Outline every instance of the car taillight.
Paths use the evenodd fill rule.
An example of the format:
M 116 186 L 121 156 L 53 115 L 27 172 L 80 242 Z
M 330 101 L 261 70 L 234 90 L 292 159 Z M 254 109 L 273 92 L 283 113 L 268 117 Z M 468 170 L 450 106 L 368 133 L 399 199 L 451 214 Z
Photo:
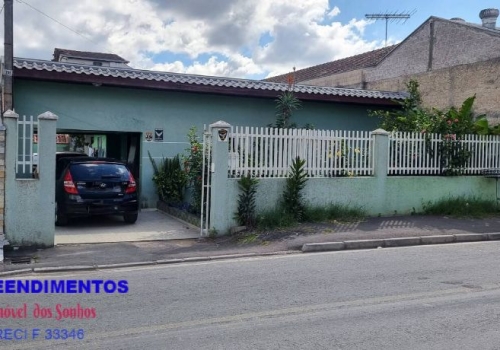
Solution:
M 127 194 L 136 192 L 136 188 L 137 189 L 135 180 L 132 174 L 133 173 L 129 173 L 129 182 L 127 187 L 125 193 L 128 193 Z
M 64 177 L 64 189 L 66 193 L 71 194 L 78 194 L 78 191 L 73 181 L 71 174 L 69 170 L 67 170 Z

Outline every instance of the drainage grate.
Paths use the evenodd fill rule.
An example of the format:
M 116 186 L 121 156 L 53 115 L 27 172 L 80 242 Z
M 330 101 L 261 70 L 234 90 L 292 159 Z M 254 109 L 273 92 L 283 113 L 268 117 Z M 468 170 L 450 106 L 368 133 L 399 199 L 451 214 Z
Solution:
M 33 259 L 31 257 L 27 256 L 19 256 L 15 257 L 11 257 L 7 259 L 6 260 L 12 264 L 29 264 L 33 263 Z

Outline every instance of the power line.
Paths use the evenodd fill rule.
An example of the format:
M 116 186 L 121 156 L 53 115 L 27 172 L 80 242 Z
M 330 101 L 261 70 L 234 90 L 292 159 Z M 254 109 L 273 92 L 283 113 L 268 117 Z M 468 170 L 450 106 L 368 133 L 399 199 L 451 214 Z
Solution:
M 0 14 L 3 12 L 4 6 L 3 4 L 0 10 Z
M 60 25 L 74 33 L 78 35 L 92 43 L 99 46 L 99 44 L 95 42 L 91 39 L 82 33 L 81 33 L 76 30 L 71 28 L 63 23 L 52 17 L 40 10 L 28 3 L 23 0 L 17 0 L 17 2 L 25 4 L 33 10 L 39 13 L 55 22 Z

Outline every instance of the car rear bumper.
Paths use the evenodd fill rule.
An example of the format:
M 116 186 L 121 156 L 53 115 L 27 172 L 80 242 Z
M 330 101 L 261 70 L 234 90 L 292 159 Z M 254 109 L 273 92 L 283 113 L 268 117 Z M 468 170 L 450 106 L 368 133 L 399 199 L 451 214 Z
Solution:
M 64 210 L 63 214 L 69 217 L 91 216 L 98 215 L 113 215 L 134 214 L 138 213 L 138 200 L 132 200 L 125 202 L 115 203 L 107 201 L 95 201 L 73 202 L 66 202 L 64 206 Z

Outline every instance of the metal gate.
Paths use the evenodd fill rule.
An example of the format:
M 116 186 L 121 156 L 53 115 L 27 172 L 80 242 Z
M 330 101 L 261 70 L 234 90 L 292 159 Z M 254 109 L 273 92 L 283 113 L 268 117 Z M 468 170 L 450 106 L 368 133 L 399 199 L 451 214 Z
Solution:
M 30 116 L 20 115 L 17 121 L 18 127 L 18 152 L 16 162 L 16 178 L 29 178 L 33 177 L 34 172 L 38 164 L 38 152 L 34 148 L 34 143 L 38 141 L 38 135 L 34 133 L 38 126 L 38 121 L 36 117 Z
M 212 162 L 211 155 L 212 137 L 210 129 L 204 124 L 203 141 L 203 151 L 202 174 L 202 182 L 201 205 L 200 228 L 200 235 L 204 237 L 208 236 L 210 232 L 210 202 L 211 188 L 212 166 Z

